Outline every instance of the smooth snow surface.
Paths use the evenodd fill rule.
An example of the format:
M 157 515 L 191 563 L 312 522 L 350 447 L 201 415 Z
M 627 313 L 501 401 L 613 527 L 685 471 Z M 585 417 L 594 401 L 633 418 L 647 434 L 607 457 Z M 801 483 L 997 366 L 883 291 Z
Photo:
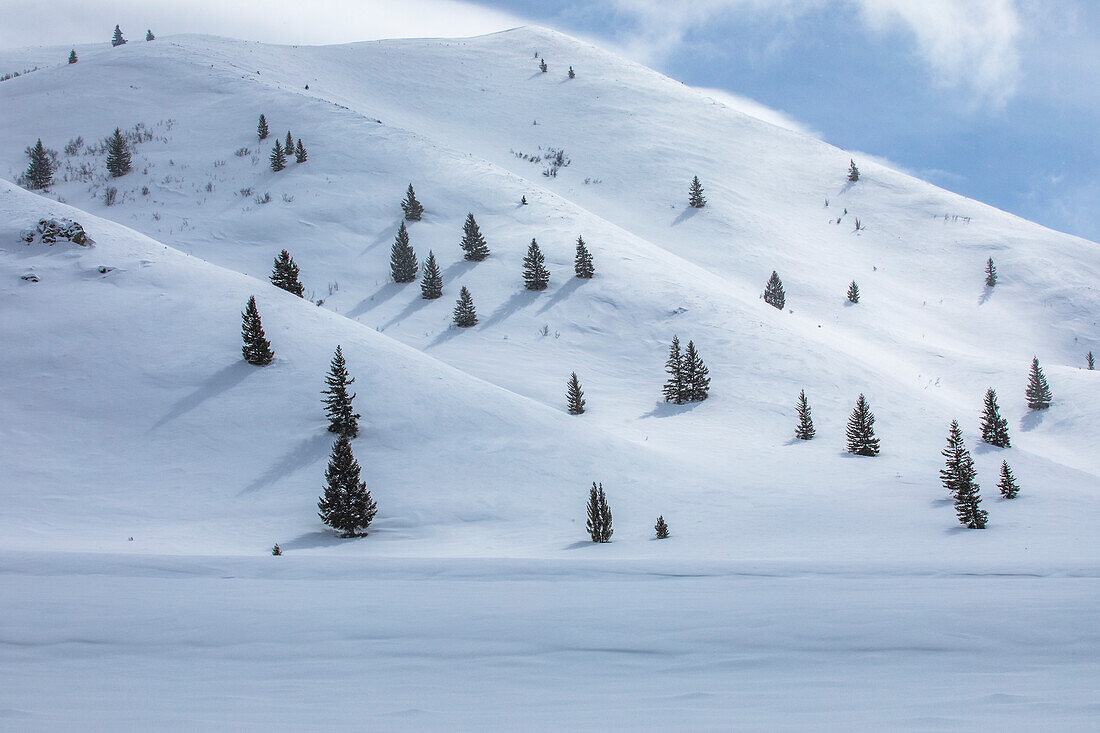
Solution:
M 859 158 L 860 182 L 845 181 L 850 153 L 735 111 L 700 92 L 555 32 L 528 28 L 472 39 L 388 41 L 329 47 L 280 47 L 197 36 L 78 51 L 81 58 L 0 83 L 0 175 L 15 181 L 36 138 L 61 153 L 56 185 L 39 195 L 0 180 L 0 729 L 310 729 L 331 724 L 389 729 L 1096 729 L 1100 582 L 1100 372 L 1083 370 L 1086 351 L 1100 352 L 1100 249 Z M 330 444 L 319 395 L 336 344 L 346 355 L 363 429 L 353 446 L 380 512 L 366 539 L 336 539 L 315 516 Z M 989 529 L 963 530 L 937 477 L 950 420 L 958 418 L 976 462 Z M 408 232 L 421 264 L 433 250 L 444 274 L 444 297 L 424 302 L 418 285 L 389 281 L 389 253 L 410 181 L 427 212 Z M 664 362 L 672 335 L 695 342 L 713 380 L 708 401 L 677 407 L 660 401 Z M 859 393 L 869 398 L 883 455 L 865 459 L 844 453 L 844 425 Z M 240 360 L 240 311 L 253 293 L 277 359 L 264 369 Z M 21 243 L 18 232 L 47 216 L 78 220 L 97 245 Z M 113 130 L 142 128 L 130 175 L 108 180 L 98 143 Z M 613 543 L 593 546 L 584 530 L 587 487 L 602 481 L 615 517 Z M 977 442 L 982 398 L 995 387 L 1014 445 L 1003 451 Z M 298 261 L 309 302 L 272 287 L 266 276 L 283 247 Z M 532 237 L 545 252 L 552 282 L 541 294 L 523 291 L 520 264 Z M 1055 396 L 1049 411 L 1029 413 L 1023 393 L 1032 356 L 1038 356 Z M 492 253 L 483 263 L 464 262 L 459 244 L 466 212 L 474 213 Z M 289 128 L 310 159 L 273 174 L 267 155 Z M 448 327 L 460 286 L 469 287 L 481 321 L 471 330 Z M 795 399 L 806 389 L 818 438 L 793 441 Z M 598 274 L 587 282 L 571 277 L 576 236 L 584 235 Z M 773 268 L 786 286 L 787 311 L 771 309 L 759 297 Z M 1002 459 L 1014 468 L 1022 494 L 1004 502 L 994 488 Z M 566 380 L 578 373 L 589 411 L 565 414 Z M 44 55 L 4 52 L 5 68 L 30 68 Z M 701 177 L 708 206 L 686 206 L 691 176 Z M 570 163 L 549 178 L 543 153 L 562 148 Z M 999 285 L 984 287 L 986 258 L 996 261 Z M 254 130 L 262 111 L 272 135 L 258 144 Z M 651 540 L 658 513 L 673 536 Z M 71 156 L 62 148 L 78 135 L 86 144 Z M 854 278 L 862 302 L 844 300 Z

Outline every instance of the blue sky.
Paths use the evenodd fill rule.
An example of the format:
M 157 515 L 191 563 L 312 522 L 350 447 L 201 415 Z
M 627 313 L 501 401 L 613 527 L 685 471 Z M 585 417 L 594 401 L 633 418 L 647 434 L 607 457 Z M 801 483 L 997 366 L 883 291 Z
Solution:
M 53 0 L 50 17 L 43 17 L 39 0 L 4 0 L 6 21 L 0 32 L 0 48 L 104 41 L 117 21 L 135 37 L 150 26 L 160 35 L 195 31 L 270 42 L 334 43 L 380 37 L 470 35 L 532 22 L 593 40 L 691 85 L 724 90 L 774 108 L 834 145 L 884 158 L 924 179 L 1052 227 L 1100 241 L 1100 4 L 1094 0 L 602 0 L 479 0 L 313 0 L 307 9 L 286 0 L 192 0 L 187 4 L 135 0 Z

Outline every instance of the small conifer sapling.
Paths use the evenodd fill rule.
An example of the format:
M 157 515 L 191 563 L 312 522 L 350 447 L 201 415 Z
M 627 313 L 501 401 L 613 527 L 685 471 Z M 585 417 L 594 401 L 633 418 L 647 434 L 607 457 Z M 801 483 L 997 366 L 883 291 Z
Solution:
M 863 394 L 860 394 L 855 407 L 849 419 L 846 430 L 847 446 L 848 452 L 856 455 L 867 456 L 877 456 L 880 450 L 879 441 L 874 432 L 874 425 L 875 419 Z
M 594 481 L 591 488 L 587 508 L 587 515 L 586 528 L 593 543 L 608 543 L 613 533 L 612 524 L 612 516 L 601 482 L 598 486 Z
M 429 250 L 429 254 L 424 267 L 421 282 L 422 298 L 430 300 L 441 297 L 443 284 L 442 276 L 433 252 Z
M 525 206 L 528 205 L 525 195 L 521 195 L 521 205 Z
M 683 360 L 678 336 L 674 336 L 669 349 L 669 355 L 665 365 L 665 371 L 668 377 L 663 387 L 663 396 L 665 401 L 676 404 L 683 404 L 685 400 L 685 393 L 682 366 Z
M 275 172 L 280 172 L 286 168 L 286 156 L 281 141 L 277 139 L 270 155 L 270 163 L 271 169 Z
M 569 66 L 568 73 L 568 78 L 572 79 L 575 78 L 575 72 L 572 66 Z
M 800 440 L 812 440 L 815 436 L 815 430 L 812 419 L 811 411 L 804 389 L 800 393 L 797 404 L 798 424 L 796 427 L 795 437 Z
M 453 318 L 455 326 L 464 328 L 471 327 L 477 324 L 478 320 L 475 307 L 469 290 L 464 286 L 460 289 L 460 294 L 454 311 Z
M 698 402 L 706 400 L 709 395 L 710 380 L 709 371 L 698 354 L 693 341 L 689 340 L 682 359 L 681 373 L 685 402 Z
M 284 553 L 278 543 L 275 543 L 272 548 L 271 553 L 274 556 L 280 556 Z
M 39 138 L 35 145 L 28 150 L 29 164 L 24 176 L 28 188 L 32 190 L 39 190 L 44 189 L 51 185 L 54 169 L 53 163 Z
M 995 391 L 991 388 L 986 392 L 983 414 L 981 420 L 981 434 L 983 442 L 1002 448 L 1012 447 L 1008 431 L 1008 421 L 1000 415 Z
M 991 288 L 995 286 L 997 282 L 997 273 L 992 257 L 987 260 L 986 268 L 985 285 Z
M 120 177 L 130 172 L 131 168 L 131 156 L 127 143 L 121 132 L 120 128 L 116 127 L 114 133 L 108 138 L 107 145 L 108 154 L 106 160 L 106 165 L 111 177 Z
M 416 198 L 412 184 L 410 183 L 406 192 L 406 196 L 401 205 L 403 210 L 405 219 L 410 222 L 421 220 L 424 210 L 422 206 Z
M 987 513 L 979 507 L 980 501 L 979 486 L 976 482 L 976 472 L 970 453 L 965 447 L 961 430 L 957 421 L 952 421 L 949 429 L 948 444 L 941 453 L 945 458 L 945 468 L 939 472 L 945 488 L 954 496 L 956 513 L 961 524 L 972 529 L 985 529 Z
M 859 302 L 860 296 L 859 289 L 857 283 L 853 280 L 850 284 L 847 294 L 847 300 L 855 305 Z
M 145 38 L 146 42 L 149 42 L 155 40 L 155 36 L 150 29 L 147 29 L 147 32 Z
M 662 515 L 658 517 L 655 525 L 656 539 L 666 539 L 669 535 L 669 528 Z
M 1091 350 L 1086 354 L 1086 366 L 1087 370 L 1095 370 L 1095 362 L 1093 354 Z
M 285 140 L 284 147 L 285 152 L 288 156 L 293 153 L 294 149 L 294 140 L 290 131 L 288 130 Z
M 534 291 L 545 290 L 548 286 L 550 274 L 544 263 L 545 259 L 535 239 L 533 238 L 523 262 L 523 276 L 526 289 Z
M 776 271 L 773 271 L 766 285 L 763 295 L 764 301 L 777 309 L 782 310 L 785 306 L 785 292 L 781 281 Z
M 266 140 L 269 135 L 269 130 L 265 115 L 261 113 L 259 117 L 257 129 L 257 134 L 260 141 Z
M 848 172 L 848 182 L 858 182 L 860 175 L 860 173 L 854 162 L 854 160 L 850 160 L 850 166 Z
M 296 145 L 295 154 L 296 163 L 303 163 L 307 161 L 308 157 L 307 152 L 302 142 L 301 138 L 299 138 Z
M 544 59 L 540 59 L 539 67 L 541 72 L 545 74 L 548 70 L 548 67 Z
M 242 336 L 243 340 L 242 355 L 247 363 L 258 366 L 266 366 L 272 363 L 275 354 L 265 336 L 254 295 L 250 297 L 242 314 Z
M 472 213 L 468 213 L 463 226 L 463 236 L 460 245 L 464 251 L 464 259 L 471 261 L 482 261 L 488 257 L 490 253 L 485 239 L 481 233 Z
M 74 48 L 72 49 L 68 58 L 68 64 L 74 64 L 78 62 L 78 58 Z
M 1032 362 L 1026 394 L 1028 405 L 1031 410 L 1041 410 L 1049 408 L 1052 400 L 1052 394 L 1048 384 L 1036 356 Z
M 1002 497 L 1006 499 L 1015 499 L 1020 490 L 1012 471 L 1006 461 L 1002 461 L 998 488 Z
M 299 278 L 301 272 L 288 251 L 284 249 L 275 259 L 270 277 L 271 283 L 277 287 L 300 297 L 304 297 L 304 289 Z
M 124 38 L 122 33 L 118 24 L 116 24 L 113 34 L 112 41 L 112 47 L 117 47 L 123 45 L 127 42 Z
M 567 405 L 569 414 L 574 415 L 579 415 L 585 413 L 585 406 L 586 402 L 584 398 L 583 393 L 577 374 L 573 372 L 568 382 L 567 389 Z
M 360 530 L 368 528 L 377 513 L 377 507 L 360 476 L 361 469 L 352 452 L 350 441 L 346 435 L 340 435 L 334 443 L 325 475 L 326 483 L 318 502 L 319 516 L 324 523 L 341 533 L 342 537 L 355 537 L 361 534 Z
M 582 237 L 578 236 L 576 247 L 575 264 L 575 274 L 577 278 L 586 279 L 591 279 L 594 274 L 594 266 L 591 254 L 590 254 Z
M 338 344 L 331 363 L 329 372 L 325 379 L 326 387 L 322 392 L 325 409 L 329 422 L 328 431 L 353 439 L 358 435 L 358 420 L 360 415 L 354 412 L 353 401 L 356 395 L 349 392 L 349 387 L 356 380 L 349 376 L 341 348 Z
M 399 229 L 391 249 L 391 275 L 396 283 L 405 283 L 415 281 L 418 270 L 418 263 L 409 239 L 408 231 L 403 220 L 399 225 Z
M 706 204 L 706 200 L 703 194 L 704 190 L 698 177 L 694 175 L 689 191 L 689 205 L 694 208 L 703 208 Z

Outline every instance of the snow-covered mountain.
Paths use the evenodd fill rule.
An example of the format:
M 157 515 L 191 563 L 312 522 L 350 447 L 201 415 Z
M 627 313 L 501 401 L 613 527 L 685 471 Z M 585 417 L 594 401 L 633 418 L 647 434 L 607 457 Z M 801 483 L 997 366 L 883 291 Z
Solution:
M 702 92 L 555 31 L 525 28 L 473 39 L 383 41 L 330 47 L 280 47 L 201 36 L 78 50 L 80 62 L 66 65 L 67 49 L 0 53 L 0 71 L 57 63 L 0 84 L 0 172 L 13 182 L 27 165 L 24 148 L 39 139 L 60 154 L 54 185 L 42 195 L 0 181 L 0 425 L 0 562 L 7 578 L 41 600 L 11 614 L 10 638 L 57 592 L 37 575 L 62 575 L 83 588 L 96 572 L 122 577 L 120 593 L 169 593 L 152 578 L 181 573 L 204 577 L 197 598 L 216 598 L 218 577 L 272 578 L 305 609 L 319 577 L 339 582 L 390 573 L 409 604 L 442 602 L 420 586 L 433 575 L 518 578 L 540 599 L 533 609 L 495 585 L 464 615 L 488 635 L 510 603 L 555 628 L 585 609 L 555 606 L 547 584 L 565 576 L 581 596 L 620 572 L 639 576 L 620 590 L 636 633 L 676 634 L 677 615 L 667 606 L 643 623 L 636 607 L 654 573 L 706 576 L 703 586 L 678 587 L 688 618 L 726 610 L 729 576 L 747 571 L 816 578 L 809 609 L 859 603 L 859 589 L 831 587 L 819 574 L 869 574 L 898 605 L 920 606 L 927 594 L 943 594 L 944 609 L 921 613 L 913 645 L 931 644 L 939 623 L 965 619 L 973 587 L 913 581 L 924 574 L 1085 575 L 1084 586 L 1050 581 L 1018 594 L 986 577 L 989 597 L 1027 605 L 1048 592 L 1080 611 L 1054 623 L 1048 662 L 1028 658 L 1027 641 L 1004 647 L 1002 664 L 1020 681 L 1038 669 L 1069 686 L 1066 726 L 1082 722 L 1072 690 L 1096 681 L 1097 669 L 1066 668 L 1058 649 L 1097 648 L 1095 631 L 1082 640 L 1076 620 L 1096 611 L 1100 466 L 1095 419 L 1100 377 L 1084 368 L 1086 351 L 1100 352 L 1100 249 L 724 106 Z M 337 343 L 347 356 L 364 428 L 353 446 L 380 512 L 366 539 L 338 540 L 315 517 L 330 441 L 320 403 L 324 374 Z M 938 478 L 948 423 L 958 418 L 977 465 L 990 527 L 983 532 L 961 529 Z M 432 250 L 443 268 L 444 298 L 422 301 L 418 285 L 391 282 L 388 257 L 410 181 L 427 213 L 407 228 L 421 263 Z M 695 343 L 713 378 L 710 399 L 682 407 L 662 402 L 663 363 L 673 334 Z M 277 361 L 259 369 L 240 359 L 240 310 L 255 294 Z M 870 400 L 883 450 L 875 459 L 845 453 L 844 424 L 860 393 Z M 96 242 L 94 247 L 21 242 L 19 232 L 45 217 L 74 218 Z M 614 543 L 587 543 L 584 507 L 591 482 L 603 482 L 615 516 Z M 977 442 L 983 396 L 995 387 L 1014 445 L 1003 451 Z M 101 141 L 117 127 L 134 135 L 133 172 L 108 179 Z M 293 297 L 267 282 L 272 260 L 285 247 L 300 265 L 309 301 Z M 443 717 L 394 692 L 389 727 L 440 727 Z M 1055 396 L 1049 411 L 1029 412 L 1023 393 L 1033 355 L 1039 358 Z M 548 257 L 550 289 L 524 291 L 520 266 L 532 237 Z M 289 130 L 304 142 L 309 160 L 275 174 L 268 165 L 269 148 Z M 493 254 L 482 263 L 465 262 L 459 244 L 466 213 L 474 214 Z M 872 703 L 854 727 L 919 721 L 939 699 L 927 686 L 911 717 L 885 718 Z M 790 590 L 749 588 L 744 614 L 773 617 Z M 816 440 L 793 441 L 795 398 L 805 388 L 814 412 Z M 472 330 L 449 327 L 459 287 L 471 290 L 481 321 Z M 879 699 L 928 674 L 934 663 L 908 658 Z M 598 275 L 587 282 L 571 276 L 578 235 L 592 251 Z M 565 380 L 577 372 L 589 407 L 581 417 L 565 414 Z M 996 498 L 1000 461 L 1010 462 L 1023 490 L 1012 502 Z M 714 641 L 701 632 L 665 650 L 702 660 Z M 720 726 L 727 701 L 713 700 L 681 722 Z M 786 288 L 786 309 L 769 308 L 760 294 L 774 269 Z M 80 717 L 27 704 L 32 726 L 53 727 Z M 504 652 L 514 660 L 546 653 L 550 670 L 569 669 L 552 646 Z M 199 639 L 212 627 L 249 622 L 232 614 L 200 612 Z M 896 645 L 901 621 L 869 634 L 869 649 Z M 829 691 L 804 682 L 807 725 Z M 691 695 L 725 674 L 718 663 L 682 689 Z M 697 174 L 705 187 L 706 208 L 687 206 L 688 185 Z M 952 723 L 971 723 L 997 706 L 984 700 Z M 658 513 L 673 529 L 668 541 L 650 541 Z M 642 727 L 677 721 L 661 714 L 648 723 L 624 713 L 623 726 Z M 86 587 L 106 616 L 116 596 Z M 597 639 L 583 639 L 591 662 L 604 669 Z M 24 659 L 44 671 L 65 651 Z M 997 263 L 997 287 L 983 285 L 987 257 Z M 554 706 L 543 696 L 547 713 L 517 727 L 545 727 Z M 473 728 L 489 720 L 469 711 L 454 724 Z M 262 592 L 262 615 L 278 607 L 278 592 Z M 259 143 L 254 128 L 263 112 L 272 136 Z M 615 608 L 602 607 L 596 627 L 615 625 Z M 765 712 L 742 723 L 779 729 Z M 231 674 L 262 670 L 262 653 Z M 821 634 L 844 636 L 832 622 L 814 621 Z M 189 664 L 177 638 L 170 645 L 182 670 Z M 504 689 L 532 694 L 522 674 Z M 863 295 L 857 305 L 844 298 L 853 279 Z M 313 697 L 290 718 L 305 725 Z M 280 627 L 258 625 L 257 644 Z M 713 643 L 744 649 L 736 635 Z M 847 181 L 851 158 L 862 176 Z M 288 555 L 269 558 L 276 540 Z

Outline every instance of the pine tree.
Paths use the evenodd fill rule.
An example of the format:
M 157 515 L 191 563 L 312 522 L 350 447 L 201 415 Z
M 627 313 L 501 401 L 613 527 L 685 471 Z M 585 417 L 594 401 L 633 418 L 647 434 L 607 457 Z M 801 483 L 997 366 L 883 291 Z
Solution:
M 858 182 L 860 175 L 859 171 L 854 162 L 854 160 L 850 160 L 850 167 L 848 171 L 848 182 Z
M 550 274 L 544 264 L 545 258 L 541 252 L 535 239 L 533 238 L 523 262 L 524 266 L 523 274 L 526 290 L 540 291 L 546 289 L 548 285 Z
M 854 304 L 859 303 L 860 295 L 857 283 L 853 280 L 850 285 L 847 294 L 847 300 Z
M 689 191 L 689 203 L 691 207 L 698 208 L 703 208 L 706 204 L 706 200 L 703 194 L 704 190 L 699 180 L 698 176 L 694 176 Z
M 776 271 L 773 271 L 767 283 L 763 296 L 765 302 L 780 310 L 784 309 L 785 303 L 785 292 L 781 281 Z
M 953 421 L 949 429 L 948 445 L 941 453 L 946 459 L 945 468 L 941 470 L 940 475 L 944 485 L 954 497 L 956 513 L 961 524 L 972 529 L 984 529 L 987 521 L 987 513 L 979 507 L 980 502 L 979 487 L 975 480 L 976 472 L 970 453 L 964 446 L 962 434 L 957 421 Z
M 53 164 L 40 138 L 39 138 L 34 146 L 29 149 L 28 156 L 30 160 L 28 167 L 24 175 L 28 188 L 32 190 L 39 190 L 44 189 L 51 185 L 54 168 Z
M 613 533 L 612 524 L 612 513 L 607 503 L 605 494 L 601 483 L 597 488 L 597 484 L 593 482 L 587 506 L 587 517 L 586 528 L 590 535 L 592 542 L 597 543 L 608 543 Z
M 674 335 L 669 351 L 669 356 L 666 362 L 665 370 L 669 377 L 663 388 L 663 395 L 666 402 L 681 404 L 685 402 L 685 393 L 682 366 L 683 361 L 678 337 Z
M 482 235 L 472 213 L 468 213 L 467 217 L 463 226 L 463 237 L 460 244 L 464 252 L 464 259 L 471 261 L 482 261 L 490 255 L 485 239 Z
M 414 252 L 411 246 L 408 233 L 404 221 L 402 221 L 391 249 L 391 274 L 395 282 L 400 283 L 411 282 L 415 280 L 419 266 Z
M 261 113 L 259 117 L 257 131 L 258 137 L 260 141 L 267 139 L 269 132 L 268 125 L 264 114 Z
M 802 440 L 812 440 L 815 436 L 815 429 L 812 420 L 811 411 L 804 390 L 802 390 L 799 396 L 797 406 L 797 412 L 799 420 L 795 433 L 796 438 Z
M 683 356 L 681 369 L 686 401 L 691 402 L 705 401 L 709 395 L 709 388 L 710 384 L 709 371 L 699 356 L 694 345 L 690 339 Z
M 326 483 L 318 502 L 319 516 L 325 524 L 342 533 L 342 537 L 354 537 L 369 526 L 377 513 L 377 507 L 360 476 L 361 469 L 352 452 L 350 441 L 346 435 L 340 435 L 334 443 L 328 466 L 325 473 Z
M 568 78 L 572 79 L 575 78 L 575 72 L 572 66 L 569 66 L 568 73 Z
M 575 274 L 577 278 L 586 279 L 591 279 L 594 274 L 594 267 L 592 257 L 582 237 L 578 236 L 576 248 L 575 263 Z
M 285 248 L 275 259 L 270 279 L 273 285 L 299 297 L 303 297 L 304 288 L 299 279 L 300 272 L 298 266 Z
M 412 184 L 410 183 L 407 190 L 406 196 L 401 205 L 403 210 L 406 221 L 420 221 L 423 215 L 424 209 L 420 203 L 416 199 Z
M 1029 408 L 1033 410 L 1041 410 L 1049 408 L 1052 400 L 1052 395 L 1044 375 L 1039 365 L 1037 357 L 1032 362 L 1026 394 Z
M 998 488 L 1002 497 L 1006 499 L 1014 499 L 1018 494 L 1020 489 L 1010 468 L 1006 461 L 1002 461 L 1002 465 L 1000 475 L 1000 480 L 998 484 Z
M 539 67 L 541 72 L 545 74 L 548 70 L 548 67 L 544 59 L 540 59 Z
M 669 529 L 662 515 L 658 517 L 655 525 L 656 537 L 658 539 L 666 539 L 669 535 Z
M 243 345 L 242 350 L 243 358 L 250 364 L 258 366 L 265 366 L 271 364 L 274 357 L 274 353 L 265 335 L 254 296 L 250 296 L 245 309 L 242 313 L 242 331 Z
M 574 415 L 579 415 L 585 413 L 585 406 L 586 402 L 583 397 L 583 392 L 577 376 L 575 372 L 573 372 L 568 382 L 567 389 L 567 401 L 569 414 Z
M 272 548 L 271 553 L 274 556 L 280 556 L 284 554 L 281 548 L 278 543 L 275 543 Z
M 433 252 L 430 250 L 429 255 L 424 267 L 421 281 L 422 299 L 436 299 L 441 297 L 443 284 L 442 276 Z
M 987 260 L 986 270 L 985 285 L 988 287 L 994 287 L 997 282 L 997 274 L 992 257 Z
M 289 155 L 293 153 L 295 145 L 293 137 L 290 131 L 288 130 L 285 140 L 284 147 L 285 154 L 289 156 Z
M 477 324 L 478 320 L 471 294 L 464 285 L 460 291 L 460 296 L 454 310 L 454 324 L 459 327 L 471 327 Z
M 112 42 L 112 47 L 117 47 L 123 45 L 127 42 L 124 38 L 119 26 L 116 24 L 113 34 Z
M 74 48 L 72 49 L 68 58 L 68 64 L 74 64 L 78 62 L 78 58 Z
M 355 380 L 349 376 L 341 348 L 338 344 L 331 363 L 329 372 L 325 379 L 326 387 L 322 392 L 326 413 L 330 422 L 327 430 L 352 439 L 358 436 L 358 420 L 361 415 L 354 413 L 353 400 L 357 396 L 353 393 L 349 394 L 349 387 Z
M 863 394 L 860 394 L 855 407 L 848 422 L 846 432 L 848 452 L 856 455 L 867 456 L 877 456 L 879 452 L 879 440 L 875 437 L 873 427 L 875 419 Z
M 270 163 L 271 169 L 275 172 L 279 172 L 285 169 L 286 165 L 286 156 L 281 143 L 277 138 L 275 144 L 270 155 Z
M 147 29 L 146 37 L 145 38 L 146 42 L 149 42 L 155 40 L 155 36 L 152 32 L 151 30 Z
M 111 177 L 120 177 L 130 172 L 131 168 L 131 156 L 126 142 L 119 127 L 114 132 L 107 142 L 108 154 L 106 160 L 106 165 Z
M 1095 370 L 1095 362 L 1093 354 L 1090 350 L 1086 355 L 1086 364 L 1088 370 Z
M 525 206 L 528 205 L 525 195 L 521 195 L 521 205 Z
M 1008 421 L 999 414 L 999 408 L 997 403 L 995 390 L 989 388 L 985 396 L 984 410 L 981 420 L 981 433 L 983 442 L 1002 448 L 1012 447 L 1008 431 Z
M 306 149 L 304 147 L 301 138 L 299 137 L 295 150 L 296 163 L 302 163 L 306 162 L 308 158 Z

